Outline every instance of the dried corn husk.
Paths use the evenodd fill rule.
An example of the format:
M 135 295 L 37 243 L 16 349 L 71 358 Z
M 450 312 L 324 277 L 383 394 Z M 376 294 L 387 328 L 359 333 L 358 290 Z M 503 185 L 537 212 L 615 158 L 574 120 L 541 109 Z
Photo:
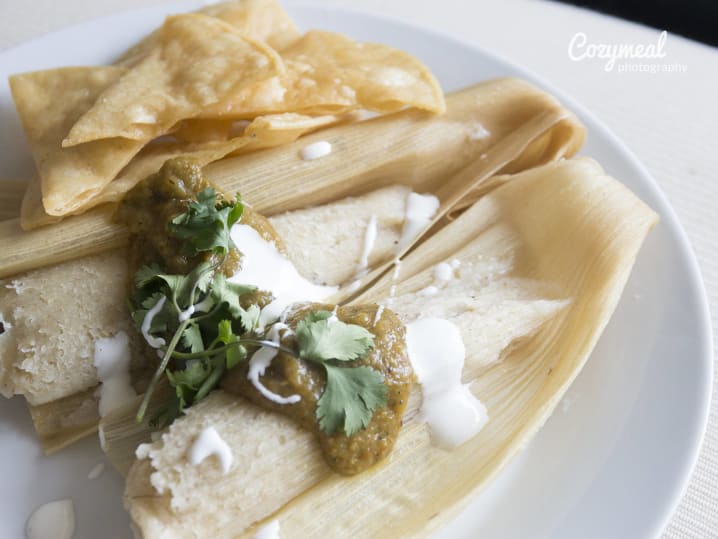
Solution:
M 451 258 L 510 261 L 507 277 L 544 282 L 556 297 L 570 300 L 534 333 L 508 347 L 501 362 L 475 364 L 464 372 L 464 381 L 472 381 L 472 390 L 488 407 L 490 419 L 483 431 L 459 448 L 449 452 L 432 446 L 426 426 L 415 421 L 410 411 L 395 450 L 385 463 L 352 479 L 340 477 L 315 464 L 318 449 L 311 439 L 295 436 L 292 427 L 268 425 L 251 406 L 218 393 L 174 424 L 167 437 L 142 453 L 152 458 L 137 461 L 130 470 L 125 500 L 137 528 L 149 539 L 161 530 L 177 538 L 198 536 L 235 537 L 243 527 L 250 538 L 257 527 L 245 528 L 264 509 L 264 518 L 279 519 L 283 538 L 304 537 L 320 534 L 336 537 L 387 537 L 425 535 L 447 521 L 467 495 L 486 484 L 543 424 L 582 367 L 615 308 L 643 240 L 657 220 L 656 214 L 591 160 L 579 159 L 550 164 L 518 174 L 507 184 L 497 188 L 410 253 L 403 262 L 399 294 L 414 293 L 431 281 L 431 265 Z M 236 474 L 223 479 L 217 466 L 207 461 L 197 468 L 171 457 L 183 457 L 181 422 L 224 425 L 223 414 L 246 419 L 229 422 L 234 430 L 246 428 L 242 446 L 234 449 L 252 456 Z M 241 491 L 255 485 L 250 517 L 231 505 L 232 500 L 207 495 L 199 512 L 184 507 L 195 495 L 227 487 L 223 481 L 234 481 Z M 387 275 L 359 299 L 363 301 L 384 299 L 392 281 Z M 200 491 L 177 490 L 177 485 L 191 485 Z M 288 447 L 275 441 L 284 435 L 290 438 Z M 150 462 L 168 464 L 155 471 Z M 467 352 L 467 367 L 476 350 Z M 255 470 L 268 470 L 255 480 Z M 156 484 L 164 485 L 164 493 L 157 493 Z
M 442 199 L 442 210 L 447 210 L 471 187 L 462 182 L 479 183 L 496 172 L 525 168 L 574 154 L 583 143 L 585 130 L 572 115 L 550 96 L 518 79 L 496 79 L 447 95 L 447 112 L 440 116 L 409 110 L 359 123 L 332 128 L 306 137 L 293 144 L 220 161 L 206 167 L 208 177 L 227 192 L 239 192 L 259 211 L 268 215 L 282 211 L 324 203 L 345 196 L 367 192 L 387 183 L 404 183 L 419 191 L 434 192 Z M 47 228 L 23 234 L 18 220 L 0 223 L 0 240 L 6 247 L 0 257 L 0 278 L 24 271 L 120 246 L 128 239 L 124 228 L 111 222 L 112 207 L 100 207 Z M 333 154 L 314 161 L 302 161 L 298 151 L 308 143 L 327 139 L 333 146 Z M 454 180 L 447 184 L 446 179 L 453 176 Z
M 98 409 L 98 402 L 95 392 L 95 387 L 90 389 L 46 404 L 29 407 L 34 427 L 44 453 L 48 455 L 60 450 L 92 433 L 97 431 L 99 418 Z

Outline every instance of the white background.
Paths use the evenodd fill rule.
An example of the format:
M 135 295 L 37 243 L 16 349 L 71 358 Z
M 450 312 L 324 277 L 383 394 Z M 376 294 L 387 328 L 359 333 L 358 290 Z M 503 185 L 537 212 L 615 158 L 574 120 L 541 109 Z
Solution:
M 569 41 L 578 32 L 586 33 L 590 43 L 656 43 L 659 31 L 551 2 L 519 0 L 325 0 L 316 4 L 355 8 L 404 20 L 450 34 L 465 41 L 472 42 L 529 68 L 577 99 L 604 121 L 640 158 L 668 196 L 691 240 L 704 277 L 713 316 L 714 342 L 718 326 L 718 251 L 716 214 L 718 205 L 718 50 L 669 34 L 664 49 L 667 55 L 661 63 L 685 65 L 686 72 L 658 73 L 630 73 L 604 70 L 605 60 L 572 61 L 568 54 Z M 42 34 L 76 23 L 122 10 L 160 4 L 160 0 L 0 0 L 0 51 Z M 712 410 L 702 452 L 688 491 L 665 532 L 666 537 L 718 537 L 718 404 L 715 386 Z

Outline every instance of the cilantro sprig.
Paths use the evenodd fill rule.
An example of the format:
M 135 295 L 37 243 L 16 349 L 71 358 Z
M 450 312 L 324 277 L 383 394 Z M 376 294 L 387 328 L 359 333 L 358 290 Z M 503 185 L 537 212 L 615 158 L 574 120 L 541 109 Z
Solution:
M 165 297 L 163 305 L 152 319 L 147 332 L 154 342 L 167 342 L 159 348 L 162 358 L 151 379 L 137 414 L 137 421 L 143 420 L 153 394 L 161 378 L 165 373 L 176 394 L 176 400 L 164 412 L 164 421 L 171 421 L 179 411 L 206 396 L 219 382 L 224 372 L 246 358 L 247 354 L 241 336 L 253 333 L 258 321 L 259 309 L 255 304 L 245 310 L 241 305 L 241 296 L 255 292 L 254 287 L 231 283 L 218 270 L 234 246 L 230 233 L 231 226 L 241 218 L 243 207 L 239 198 L 232 202 L 218 201 L 216 192 L 209 188 L 199 193 L 197 200 L 189 202 L 187 211 L 176 216 L 169 224 L 169 233 L 182 240 L 185 254 L 192 257 L 205 253 L 212 255 L 209 260 L 201 261 L 186 275 L 165 274 L 158 265 L 144 266 L 135 273 L 132 317 L 140 330 L 149 312 Z
M 211 188 L 206 188 L 197 195 L 197 200 L 189 202 L 187 211 L 174 217 L 169 224 L 169 232 L 177 238 L 184 240 L 185 254 L 192 256 L 202 252 L 210 251 L 220 255 L 226 255 L 233 246 L 230 234 L 231 227 L 240 219 L 243 213 L 243 207 L 238 198 L 236 202 L 217 201 L 217 192 Z
M 363 358 L 373 346 L 373 335 L 362 326 L 350 324 L 334 319 L 330 311 L 314 311 L 298 323 L 296 331 L 299 357 L 304 360 L 310 361 L 323 367 L 327 378 L 324 391 L 318 402 L 316 414 L 321 430 L 331 436 L 342 429 L 347 436 L 351 436 L 360 430 L 367 427 L 376 409 L 386 404 L 388 391 L 381 373 L 369 366 L 359 366 L 351 367 L 346 364 Z
M 144 266 L 134 274 L 134 292 L 131 299 L 133 319 L 141 331 L 143 327 L 149 344 L 157 346 L 161 359 L 151 379 L 136 417 L 139 422 L 144 420 L 151 399 L 163 374 L 174 391 L 174 398 L 151 421 L 167 425 L 185 409 L 205 397 L 216 387 L 226 372 L 248 358 L 247 346 L 273 347 L 296 358 L 322 366 L 326 375 L 325 389 L 317 403 L 316 416 L 320 429 L 331 436 L 342 430 L 348 437 L 368 426 L 375 410 L 386 404 L 388 391 L 381 373 L 369 366 L 351 364 L 365 357 L 374 344 L 372 333 L 358 325 L 344 323 L 325 310 L 311 312 L 297 324 L 295 349 L 263 338 L 258 329 L 260 308 L 242 297 L 256 292 L 255 287 L 232 283 L 219 270 L 234 246 L 230 233 L 232 225 L 241 219 L 243 207 L 239 198 L 230 202 L 219 200 L 214 189 L 204 189 L 185 211 L 168 222 L 168 233 L 181 241 L 183 254 L 201 260 L 187 275 L 167 274 L 157 265 Z M 148 322 L 149 312 L 155 313 Z

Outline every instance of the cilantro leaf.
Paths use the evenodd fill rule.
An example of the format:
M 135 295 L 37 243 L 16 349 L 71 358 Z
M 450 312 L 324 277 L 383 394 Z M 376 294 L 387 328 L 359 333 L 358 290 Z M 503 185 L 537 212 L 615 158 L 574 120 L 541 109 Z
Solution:
M 386 404 L 387 396 L 387 389 L 382 375 L 374 369 L 364 366 L 352 368 L 335 366 L 324 363 L 327 376 L 326 388 L 318 402 L 316 413 L 320 428 L 330 436 L 342 428 L 347 436 L 351 436 L 363 428 L 366 428 L 371 420 L 374 410 Z
M 211 366 L 204 361 L 197 360 L 188 363 L 184 370 L 180 370 L 172 371 L 168 369 L 166 373 L 171 385 L 175 388 L 176 394 L 180 404 L 180 408 L 184 408 L 193 403 L 196 395 L 199 390 L 210 375 L 212 370 Z
M 226 368 L 231 369 L 244 359 L 246 358 L 247 352 L 244 346 L 240 345 L 241 340 L 240 337 L 233 333 L 231 322 L 230 320 L 223 320 L 218 325 L 218 338 L 224 345 L 231 345 L 225 352 L 226 362 Z
M 212 282 L 210 294 L 217 304 L 225 303 L 228 307 L 229 313 L 233 318 L 240 320 L 245 332 L 251 331 L 257 324 L 259 317 L 259 307 L 255 304 L 251 305 L 248 309 L 244 309 L 240 303 L 240 297 L 244 295 L 255 291 L 257 287 L 232 283 L 227 280 L 226 276 L 220 273 L 215 276 Z
M 193 353 L 203 352 L 205 349 L 203 338 L 199 326 L 195 324 L 190 324 L 183 333 L 182 338 L 182 343 L 184 347 L 188 349 Z
M 297 325 L 296 332 L 300 358 L 311 361 L 320 362 L 329 360 L 352 361 L 363 357 L 373 345 L 373 334 L 360 325 L 348 324 L 338 320 L 329 320 L 331 313 L 327 311 L 317 311 L 310 314 Z
M 154 373 L 137 414 L 137 420 L 142 421 L 153 392 L 163 372 L 176 392 L 173 400 L 154 417 L 153 421 L 171 421 L 185 408 L 202 399 L 217 386 L 225 371 L 247 358 L 247 352 L 242 343 L 242 336 L 256 328 L 259 316 L 259 307 L 255 304 L 243 308 L 239 297 L 254 292 L 255 288 L 228 282 L 225 276 L 217 271 L 234 245 L 230 233 L 231 227 L 242 217 L 243 209 L 239 195 L 234 202 L 220 200 L 215 190 L 208 188 L 198 194 L 195 200 L 188 202 L 187 211 L 176 216 L 167 224 L 170 234 L 179 240 L 184 254 L 191 257 L 208 252 L 210 256 L 198 257 L 199 263 L 186 275 L 166 274 L 158 264 L 141 267 L 133 277 L 134 288 L 130 303 L 133 318 L 140 329 L 149 311 L 161 300 L 166 300 L 161 310 L 154 316 L 149 332 L 156 337 L 166 338 L 167 346 L 163 350 L 162 360 Z M 205 313 L 195 317 L 194 312 Z
M 213 278 L 212 262 L 203 262 L 197 265 L 188 275 L 175 275 L 163 273 L 158 265 L 143 266 L 136 272 L 133 278 L 136 289 L 148 293 L 160 290 L 171 299 L 171 303 L 176 303 L 179 308 L 188 308 L 194 291 L 206 292 Z
M 133 276 L 133 281 L 135 288 L 143 288 L 150 284 L 158 275 L 163 273 L 159 265 L 155 264 L 141 266 Z
M 169 222 L 169 229 L 172 234 L 179 239 L 186 240 L 185 247 L 187 254 L 194 255 L 200 252 L 212 251 L 218 254 L 225 254 L 234 246 L 230 235 L 231 227 L 240 219 L 244 209 L 238 196 L 234 203 L 217 201 L 217 192 L 211 188 L 207 188 L 198 194 L 197 200 L 189 203 L 187 211 L 176 216 Z

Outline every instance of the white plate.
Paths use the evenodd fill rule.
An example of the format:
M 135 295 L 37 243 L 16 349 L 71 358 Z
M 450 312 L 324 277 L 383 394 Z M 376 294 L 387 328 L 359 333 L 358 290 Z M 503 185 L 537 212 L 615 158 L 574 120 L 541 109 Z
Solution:
M 534 81 L 559 97 L 589 128 L 589 140 L 582 153 L 596 158 L 609 173 L 620 179 L 661 215 L 661 224 L 650 234 L 616 313 L 589 362 L 560 407 L 525 452 L 487 489 L 473 499 L 456 521 L 437 535 L 442 538 L 478 537 L 487 538 L 638 538 L 658 536 L 676 505 L 690 475 L 706 424 L 712 375 L 710 331 L 707 303 L 697 267 L 682 229 L 654 181 L 621 142 L 587 111 L 530 73 L 477 48 L 425 30 L 370 15 L 298 5 L 289 10 L 302 27 L 336 30 L 357 38 L 390 44 L 416 54 L 435 71 L 445 90 L 456 89 L 494 76 L 515 75 Z M 16 399 L 0 403 L 0 537 L 22 537 L 25 519 L 39 503 L 70 496 L 76 502 L 78 539 L 127 539 L 131 536 L 121 502 L 121 478 L 110 469 L 93 482 L 87 479 L 88 471 L 103 458 L 94 437 L 52 458 L 41 457 L 24 404 Z M 0 55 L 0 177 L 28 177 L 33 168 L 8 91 L 5 77 L 12 73 L 57 66 L 108 63 L 122 50 L 159 24 L 166 13 L 193 9 L 198 2 L 184 2 L 104 18 L 54 33 Z

